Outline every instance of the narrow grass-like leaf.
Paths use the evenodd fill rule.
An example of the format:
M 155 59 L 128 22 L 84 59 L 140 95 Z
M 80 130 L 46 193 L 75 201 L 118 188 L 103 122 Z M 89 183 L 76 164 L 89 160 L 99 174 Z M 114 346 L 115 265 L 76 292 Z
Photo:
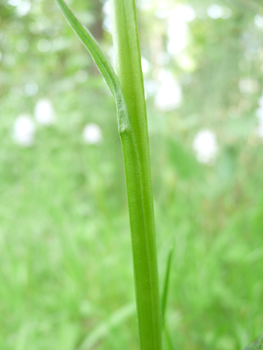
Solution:
M 135 280 L 140 346 L 140 350 L 159 350 L 162 348 L 161 329 L 161 317 L 156 247 L 151 173 L 146 109 L 143 80 L 141 65 L 141 58 L 137 24 L 135 0 L 110 0 L 112 20 L 112 31 L 116 62 L 116 67 L 117 73 L 127 105 L 129 115 L 134 132 L 139 158 L 139 170 L 140 172 L 138 180 L 134 179 L 132 174 L 126 173 L 133 250 L 134 272 Z
M 147 124 L 140 51 L 139 46 L 135 2 L 134 0 L 116 0 L 111 1 L 113 18 L 113 38 L 116 51 L 118 77 L 116 76 L 112 67 L 90 32 L 83 27 L 70 10 L 63 0 L 57 0 L 62 11 L 75 32 L 92 56 L 115 98 L 117 107 L 119 133 L 121 140 L 124 161 L 131 231 L 137 308 L 140 345 L 140 350 L 161 350 L 162 345 L 161 336 L 161 318 L 155 234 L 152 188 Z
M 174 249 L 174 247 L 172 246 L 169 251 L 169 252 L 166 265 L 165 277 L 163 289 L 161 303 L 162 301 L 162 320 L 163 326 L 165 323 L 165 318 L 167 303 L 168 291 L 169 287 L 170 275 L 171 269 L 171 265 Z
M 165 319 L 166 313 L 168 295 L 169 285 L 171 270 L 171 266 L 174 250 L 174 246 L 172 246 L 169 251 L 167 260 L 166 264 L 165 277 L 163 288 L 161 301 L 162 311 L 162 321 L 163 331 L 165 336 L 167 347 L 169 350 L 173 350 L 173 345 L 169 330 L 169 329 L 166 324 L 166 317 Z
M 66 3 L 62 0 L 57 0 L 58 5 L 72 28 L 81 41 L 90 53 L 94 61 L 105 80 L 115 98 L 117 108 L 118 116 L 118 124 L 120 132 L 127 130 L 131 131 L 131 124 L 130 122 L 126 104 L 119 81 L 110 62 L 102 51 L 99 45 L 96 40 L 87 28 L 85 28 L 78 20 L 72 12 Z
M 243 350 L 259 350 L 263 348 L 263 334 L 257 338 L 253 343 L 245 347 Z
M 118 326 L 122 324 L 130 317 L 135 313 L 135 305 L 134 303 L 123 306 L 112 314 L 109 319 L 101 323 L 94 328 L 87 336 L 82 342 L 80 346 L 79 345 L 78 350 L 86 350 L 93 349 L 97 342 L 101 341 L 102 339 L 108 335 L 112 328 L 118 327 Z

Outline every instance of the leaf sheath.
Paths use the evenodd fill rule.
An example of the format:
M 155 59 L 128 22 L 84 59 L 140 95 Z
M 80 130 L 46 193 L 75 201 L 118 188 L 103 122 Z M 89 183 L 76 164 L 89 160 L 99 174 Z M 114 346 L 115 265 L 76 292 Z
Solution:
M 127 106 L 130 119 L 134 131 L 139 160 L 138 177 L 138 181 L 133 174 L 136 170 L 131 167 L 127 158 L 126 161 L 126 179 L 128 195 L 132 241 L 138 319 L 139 323 L 140 343 L 141 350 L 161 350 L 161 313 L 159 299 L 159 289 L 155 235 L 155 230 L 152 189 L 149 148 L 148 132 L 141 61 L 137 24 L 135 0 L 111 0 L 112 24 L 113 40 L 115 52 L 117 73 Z M 124 160 L 126 151 L 123 146 Z
M 146 113 L 138 36 L 134 1 L 128 0 L 118 0 L 112 2 L 114 30 L 113 36 L 117 53 L 118 71 L 119 77 L 117 77 L 110 63 L 89 31 L 81 25 L 63 0 L 57 0 L 63 13 L 77 35 L 84 45 L 89 51 L 115 98 L 117 110 L 118 127 L 122 146 L 125 169 L 131 231 L 136 295 L 137 310 L 139 327 L 140 350 L 161 350 L 161 315 L 159 298 L 157 261 L 155 237 L 155 230 L 151 178 L 148 135 Z

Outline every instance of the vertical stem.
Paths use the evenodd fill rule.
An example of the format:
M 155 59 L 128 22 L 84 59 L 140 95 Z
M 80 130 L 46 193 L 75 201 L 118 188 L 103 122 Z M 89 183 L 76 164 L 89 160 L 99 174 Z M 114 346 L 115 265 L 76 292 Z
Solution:
M 124 157 L 127 189 L 129 208 L 133 255 L 136 297 L 139 330 L 140 350 L 161 350 L 161 314 L 159 296 L 159 290 L 154 217 L 150 162 L 148 133 L 143 81 L 141 66 L 141 59 L 138 35 L 135 0 L 111 0 L 113 32 L 113 39 L 115 51 L 117 73 L 127 106 L 134 137 L 133 142 L 134 151 L 130 147 L 128 138 L 125 133 L 120 133 Z
M 60 7 L 66 18 L 79 38 L 90 53 L 115 98 L 117 109 L 118 127 L 122 145 L 124 160 L 131 229 L 137 308 L 139 327 L 140 350 L 161 350 L 161 315 L 159 299 L 159 291 L 154 219 L 150 164 L 148 135 L 140 52 L 134 0 L 111 0 L 113 15 L 113 35 L 116 51 L 120 82 L 113 69 L 94 38 L 89 31 L 82 26 L 63 0 L 57 0 Z

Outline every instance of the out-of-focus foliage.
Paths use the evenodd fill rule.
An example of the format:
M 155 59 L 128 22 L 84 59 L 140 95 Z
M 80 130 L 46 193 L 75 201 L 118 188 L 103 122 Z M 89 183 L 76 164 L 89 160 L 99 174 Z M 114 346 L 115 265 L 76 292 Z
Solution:
M 55 2 L 50 0 L 8 0 L 0 3 L 0 104 L 1 108 L 0 187 L 0 349 L 7 350 L 77 349 L 84 344 L 91 344 L 86 349 L 137 349 L 136 324 L 130 303 L 134 300 L 129 231 L 122 160 L 117 130 L 114 101 L 89 56 L 65 21 Z M 172 241 L 175 247 L 167 312 L 167 323 L 175 349 L 194 350 L 239 350 L 262 333 L 263 319 L 261 308 L 263 295 L 262 266 L 263 145 L 263 7 L 255 0 L 211 1 L 138 0 L 138 15 L 148 112 L 161 282 L 163 278 L 165 262 Z M 69 3 L 83 23 L 90 28 L 108 55 L 113 60 L 108 7 L 108 2 L 74 0 Z

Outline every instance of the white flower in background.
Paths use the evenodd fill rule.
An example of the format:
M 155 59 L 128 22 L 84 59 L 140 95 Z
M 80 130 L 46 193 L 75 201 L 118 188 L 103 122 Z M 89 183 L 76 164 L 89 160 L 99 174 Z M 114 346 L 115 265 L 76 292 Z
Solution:
M 189 6 L 183 5 L 174 7 L 176 8 L 171 12 L 169 20 L 168 31 L 168 36 L 169 40 L 167 49 L 170 54 L 176 55 L 180 53 L 186 46 L 188 41 L 188 27 L 187 22 L 194 20 L 195 16 L 195 12 L 193 8 Z
M 13 6 L 16 7 L 17 14 L 20 16 L 23 16 L 27 14 L 30 10 L 31 6 L 31 2 L 28 0 L 8 0 L 8 3 Z
M 210 18 L 216 19 L 221 18 L 222 18 L 223 14 L 223 8 L 219 5 L 215 4 L 208 6 L 207 12 Z
M 263 28 L 263 17 L 261 15 L 257 14 L 254 18 L 254 22 L 257 27 L 261 29 Z
M 180 14 L 186 22 L 190 22 L 194 20 L 196 18 L 196 14 L 194 8 L 189 5 L 180 5 L 179 10 L 178 10 Z
M 32 145 L 34 141 L 35 131 L 35 126 L 33 121 L 30 115 L 26 114 L 20 114 L 15 121 L 13 129 L 13 137 L 16 142 L 17 143 L 23 146 L 28 146 Z
M 199 162 L 204 163 L 210 163 L 215 157 L 218 151 L 218 147 L 217 143 L 216 136 L 212 131 L 208 130 L 202 130 L 197 133 L 197 134 L 193 142 L 193 147 L 196 153 L 197 158 Z
M 42 125 L 50 125 L 54 123 L 55 119 L 55 114 L 52 103 L 51 102 L 49 99 L 43 98 L 44 99 L 40 99 L 36 104 L 34 111 L 34 115 L 37 122 Z
M 221 18 L 226 19 L 230 17 L 232 13 L 231 9 L 227 7 L 223 7 L 219 5 L 215 4 L 211 4 L 207 9 L 208 16 L 213 19 L 216 19 Z
M 141 57 L 141 64 L 142 70 L 144 74 L 148 73 L 150 69 L 150 64 L 148 60 L 143 57 Z
M 151 96 L 155 95 L 158 89 L 158 85 L 156 81 L 154 80 L 145 80 L 144 82 L 145 96 L 146 100 L 149 96 Z
M 103 12 L 104 16 L 103 23 L 103 27 L 106 31 L 111 32 L 112 28 L 111 24 L 110 9 L 110 2 L 111 1 L 107 0 L 106 1 L 103 6 Z
M 177 82 L 169 71 L 161 71 L 159 75 L 159 79 L 160 84 L 156 94 L 155 101 L 156 106 L 161 110 L 168 111 L 178 107 L 181 103 L 182 99 L 182 94 L 181 87 L 178 82 Z
M 153 7 L 153 5 L 154 1 L 150 0 L 140 0 L 142 1 L 138 1 L 138 7 L 143 10 L 147 10 L 145 11 L 152 9 Z
M 179 54 L 176 60 L 181 69 L 187 72 L 193 72 L 196 68 L 196 63 L 192 57 L 186 52 Z
M 92 144 L 97 144 L 101 142 L 102 140 L 102 133 L 100 128 L 97 124 L 93 123 L 92 123 L 85 125 L 83 132 L 83 138 L 85 143 Z
M 247 78 L 243 79 L 242 78 L 239 82 L 239 88 L 240 92 L 244 95 L 250 95 L 257 92 L 259 88 L 259 85 L 257 81 L 253 79 Z

